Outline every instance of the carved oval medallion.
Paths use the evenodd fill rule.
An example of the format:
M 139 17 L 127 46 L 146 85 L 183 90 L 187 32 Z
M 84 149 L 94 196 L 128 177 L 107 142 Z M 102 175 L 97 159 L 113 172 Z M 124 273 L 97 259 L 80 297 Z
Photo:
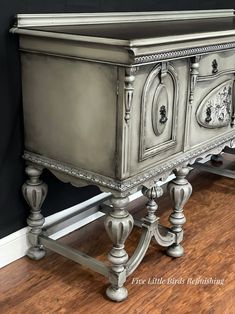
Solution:
M 160 84 L 156 90 L 154 94 L 152 105 L 152 123 L 153 129 L 155 134 L 158 135 L 162 134 L 166 126 L 168 118 L 168 94 L 165 85 L 161 84 Z
M 226 126 L 230 124 L 232 113 L 232 86 L 233 84 L 232 79 L 221 84 L 211 91 L 203 100 L 200 104 L 197 110 L 196 116 L 198 123 L 202 126 L 206 128 L 218 128 Z

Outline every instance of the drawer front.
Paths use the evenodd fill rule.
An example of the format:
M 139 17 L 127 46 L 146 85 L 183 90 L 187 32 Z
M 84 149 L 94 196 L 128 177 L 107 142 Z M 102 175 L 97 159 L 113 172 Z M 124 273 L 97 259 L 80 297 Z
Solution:
M 140 68 L 136 77 L 133 104 L 132 136 L 131 145 L 131 172 L 140 171 L 178 153 L 183 150 L 183 139 L 185 124 L 187 93 L 187 89 L 189 70 L 187 60 L 180 60 L 172 62 L 155 64 L 155 66 L 147 66 Z
M 204 77 L 211 76 L 212 78 L 218 76 L 220 73 L 235 72 L 235 59 L 234 54 L 235 56 L 235 52 L 233 49 L 232 51 L 222 52 L 207 55 L 202 57 L 200 61 L 200 63 L 199 78 L 200 80 L 200 77 Z
M 194 102 L 192 110 L 190 133 L 190 146 L 200 145 L 204 142 L 223 135 L 233 129 L 234 117 L 234 105 L 233 101 L 234 95 L 234 76 L 230 74 L 226 75 L 222 75 L 218 78 L 214 80 L 203 81 L 196 84 Z

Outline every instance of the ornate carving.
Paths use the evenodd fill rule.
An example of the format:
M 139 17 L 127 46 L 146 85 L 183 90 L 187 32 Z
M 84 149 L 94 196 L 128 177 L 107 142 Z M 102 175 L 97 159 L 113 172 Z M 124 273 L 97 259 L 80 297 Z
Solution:
M 132 216 L 127 212 L 126 208 L 128 204 L 129 200 L 128 198 L 112 198 L 111 202 L 113 206 L 113 211 L 109 213 L 106 217 L 105 222 L 105 229 L 113 243 L 113 247 L 108 256 L 108 259 L 111 263 L 111 268 L 109 280 L 110 280 L 111 286 L 107 288 L 106 293 L 109 298 L 116 301 L 121 301 L 127 298 L 128 293 L 126 288 L 123 285 L 126 280 L 126 270 L 125 265 L 128 260 L 128 256 L 126 250 L 125 252 L 124 244 L 131 231 L 133 227 L 134 222 Z
M 194 92 L 197 80 L 199 73 L 199 63 L 201 56 L 196 56 L 192 58 L 191 57 L 190 77 L 190 90 L 189 103 L 192 104 L 194 99 Z
M 194 56 L 194 55 L 207 53 L 216 51 L 232 49 L 235 48 L 235 42 L 231 43 L 219 44 L 215 45 L 205 46 L 193 48 L 186 48 L 186 49 L 170 51 L 159 53 L 154 54 L 135 57 L 134 60 L 135 64 L 150 63 L 162 60 L 166 60 L 175 58 L 184 57 Z
M 174 257 L 179 257 L 183 255 L 183 247 L 179 244 L 182 239 L 182 236 L 180 236 L 183 232 L 182 226 L 186 221 L 183 211 L 184 206 L 188 200 L 192 192 L 192 187 L 185 177 L 188 174 L 189 170 L 187 167 L 174 171 L 176 177 L 173 181 L 169 183 L 168 187 L 170 195 L 173 205 L 173 211 L 170 216 L 169 220 L 172 225 L 172 230 L 176 235 L 176 242 L 167 249 L 167 255 Z
M 133 94 L 134 88 L 133 83 L 134 85 L 135 78 L 134 74 L 137 72 L 138 68 L 136 67 L 129 67 L 131 68 L 126 68 L 125 73 L 125 88 L 124 86 L 125 94 L 125 122 L 126 120 L 127 124 L 130 119 L 130 115 L 133 99 Z
M 42 228 L 45 220 L 41 213 L 41 207 L 45 199 L 47 192 L 47 185 L 40 180 L 39 178 L 42 172 L 42 170 L 32 166 L 26 167 L 26 172 L 29 178 L 26 182 L 22 187 L 23 196 L 27 202 L 31 209 L 29 218 L 27 220 L 28 225 L 31 229 L 29 233 L 29 241 L 32 246 L 28 249 L 27 255 L 32 259 L 36 260 L 40 259 L 45 256 L 45 251 L 38 241 L 38 238 L 42 231 Z
M 208 144 L 207 143 L 189 151 L 181 154 L 180 157 L 176 157 L 170 161 L 164 163 L 164 164 L 153 167 L 149 170 L 122 181 L 117 180 L 106 177 L 81 169 L 76 168 L 61 162 L 26 151 L 23 156 L 24 159 L 49 169 L 66 174 L 68 175 L 100 186 L 106 187 L 111 190 L 117 191 L 121 193 L 125 193 L 146 182 L 156 181 L 156 179 L 164 178 L 166 173 L 170 173 L 175 168 L 182 164 L 187 163 L 192 164 L 198 158 L 203 158 L 211 154 L 219 154 L 225 146 L 234 147 L 235 143 L 234 141 L 235 137 L 233 132 L 216 139 Z
M 232 108 L 232 86 L 233 82 L 230 80 L 223 83 L 218 86 L 208 94 L 198 107 L 197 112 L 197 120 L 200 125 L 206 128 L 217 128 L 227 126 L 231 122 Z
M 215 58 L 212 62 L 212 73 L 215 74 L 218 72 L 218 64 L 216 59 Z

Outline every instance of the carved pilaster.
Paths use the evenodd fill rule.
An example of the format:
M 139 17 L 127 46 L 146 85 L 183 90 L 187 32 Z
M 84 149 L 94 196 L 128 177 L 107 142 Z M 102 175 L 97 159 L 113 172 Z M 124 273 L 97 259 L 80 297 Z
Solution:
M 42 170 L 33 166 L 28 166 L 25 171 L 30 178 L 26 182 L 22 187 L 23 196 L 30 207 L 30 214 L 27 220 L 28 225 L 31 229 L 28 236 L 31 246 L 26 254 L 32 259 L 38 260 L 45 256 L 45 251 L 38 241 L 38 236 L 41 234 L 43 225 L 45 220 L 41 213 L 41 207 L 46 196 L 47 192 L 47 185 L 40 180 L 39 178 L 42 172 Z
M 232 100 L 232 105 L 233 103 L 232 112 L 231 123 L 231 127 L 234 127 L 235 123 L 235 95 L 234 91 L 235 87 L 235 75 L 233 81 L 233 85 L 232 89 L 233 91 L 232 95 L 233 93 Z
M 129 119 L 130 121 L 130 116 L 133 99 L 134 83 L 135 79 L 135 75 L 138 70 L 138 67 L 130 67 L 125 69 L 125 88 L 124 86 L 125 94 L 125 120 L 128 124 Z
M 182 226 L 186 221 L 183 211 L 184 206 L 188 200 L 192 192 L 192 186 L 185 177 L 186 177 L 189 171 L 187 167 L 182 168 L 174 171 L 176 178 L 169 183 L 168 187 L 173 206 L 173 211 L 170 216 L 169 220 L 172 225 L 172 230 L 176 235 L 176 241 L 174 244 L 167 248 L 167 255 L 174 257 L 178 257 L 182 256 L 184 251 L 182 246 L 179 244 L 183 237 L 183 230 Z
M 199 56 L 195 56 L 190 59 L 191 63 L 190 72 L 190 88 L 189 103 L 192 104 L 194 99 L 194 91 L 197 80 L 197 78 L 199 74 L 199 62 L 201 57 Z
M 155 198 L 159 197 L 163 195 L 163 191 L 162 188 L 155 185 L 151 188 L 150 189 L 145 187 L 142 188 L 142 192 L 144 196 L 145 196 L 149 199 L 146 205 L 147 210 L 147 214 L 145 218 L 145 220 L 146 220 L 152 223 L 156 221 L 159 218 L 155 215 L 156 209 L 157 211 L 158 206 L 155 200 Z
M 188 150 L 190 147 L 189 140 L 190 142 L 189 137 L 191 125 L 192 113 L 192 106 L 194 99 L 194 93 L 197 80 L 199 73 L 199 63 L 201 56 L 195 56 L 191 58 L 190 59 L 190 84 L 189 89 L 190 87 L 189 93 L 189 97 L 187 109 L 186 118 L 185 132 L 184 139 L 184 150 Z
M 130 67 L 125 69 L 124 88 L 124 115 L 125 123 L 120 125 L 122 125 L 122 133 L 120 136 L 122 137 L 121 144 L 121 154 L 120 161 L 121 159 L 120 165 L 121 175 L 123 178 L 129 176 L 129 170 L 130 162 L 129 164 L 130 156 L 130 142 L 131 126 L 129 122 L 129 121 L 131 117 L 131 112 L 133 100 L 135 74 L 138 70 L 138 67 Z
M 108 255 L 108 259 L 111 263 L 111 267 L 109 279 L 111 285 L 107 288 L 106 293 L 108 297 L 112 300 L 117 301 L 121 301 L 127 298 L 128 294 L 127 289 L 123 286 L 126 280 L 126 264 L 128 260 L 128 255 L 125 249 L 124 244 L 131 231 L 133 227 L 134 222 L 132 217 L 126 209 L 129 201 L 128 197 L 124 198 L 117 198 L 113 197 L 111 201 L 113 208 L 112 212 L 107 215 L 105 221 L 105 228 L 109 236 L 113 243 L 113 247 Z

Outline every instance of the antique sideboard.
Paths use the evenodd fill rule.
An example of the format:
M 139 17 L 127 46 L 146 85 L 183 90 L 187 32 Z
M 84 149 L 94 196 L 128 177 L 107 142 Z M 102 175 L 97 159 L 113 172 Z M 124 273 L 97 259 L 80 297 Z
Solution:
M 22 67 L 22 83 L 24 116 L 26 172 L 30 178 L 23 186 L 23 194 L 31 209 L 28 224 L 30 228 L 29 239 L 31 246 L 28 252 L 29 257 L 37 260 L 45 255 L 45 247 L 65 256 L 107 277 L 110 283 L 106 293 L 111 300 L 121 301 L 127 298 L 128 293 L 124 283 L 140 263 L 152 239 L 166 248 L 167 254 L 175 258 L 182 256 L 183 225 L 186 220 L 182 209 L 192 193 L 192 187 L 186 178 L 189 168 L 196 160 L 212 154 L 218 154 L 226 147 L 234 148 L 235 144 L 234 121 L 235 117 L 234 84 L 235 62 L 235 19 L 233 10 L 214 10 L 206 11 L 76 14 L 50 14 L 18 15 L 11 32 L 19 34 L 19 43 Z M 49 169 L 58 179 L 76 186 L 95 184 L 103 191 L 112 193 L 111 199 L 101 205 L 106 214 L 105 228 L 113 244 L 108 256 L 107 265 L 81 252 L 65 246 L 50 238 L 43 228 L 44 220 L 40 209 L 47 193 L 47 185 L 39 179 L 43 168 Z M 165 179 L 173 172 L 175 177 L 168 186 L 173 208 L 170 218 L 171 229 L 161 225 L 156 214 L 157 206 L 156 199 L 163 193 L 157 182 Z M 147 215 L 141 220 L 135 220 L 127 210 L 130 195 L 140 189 L 147 198 Z M 133 255 L 129 258 L 124 244 L 134 225 L 142 228 L 142 235 Z

